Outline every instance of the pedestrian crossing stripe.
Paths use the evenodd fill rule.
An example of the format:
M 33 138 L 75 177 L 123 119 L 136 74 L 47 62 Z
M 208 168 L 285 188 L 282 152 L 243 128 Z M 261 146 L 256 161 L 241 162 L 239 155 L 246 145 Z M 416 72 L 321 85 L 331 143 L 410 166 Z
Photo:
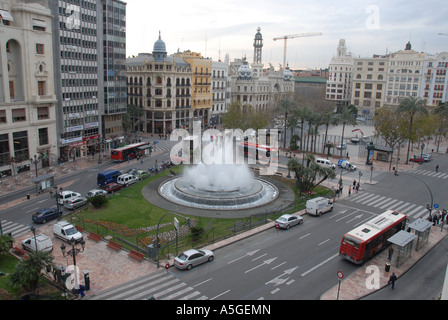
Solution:
M 156 272 L 144 277 L 112 288 L 86 298 L 89 300 L 144 300 L 151 296 L 159 300 L 169 300 L 173 299 L 184 300 L 192 299 L 205 300 L 208 298 L 192 287 L 181 281 L 177 278 L 165 271 Z
M 418 218 L 422 216 L 429 211 L 423 206 L 421 206 L 401 200 L 389 198 L 385 196 L 367 193 L 363 193 L 346 199 L 346 200 L 364 205 L 373 207 L 381 209 L 386 209 L 384 208 L 395 210 L 401 212 L 405 214 L 410 218 Z
M 0 221 L 2 233 L 6 235 L 7 234 L 11 233 L 13 237 L 17 237 L 21 235 L 25 234 L 30 231 L 30 227 L 29 226 L 16 223 L 6 220 L 2 220 Z
M 420 169 L 412 169 L 407 172 L 409 172 L 417 174 L 424 175 L 432 177 L 442 178 L 443 179 L 447 179 L 448 177 L 448 173 L 440 172 L 436 172 L 428 170 Z

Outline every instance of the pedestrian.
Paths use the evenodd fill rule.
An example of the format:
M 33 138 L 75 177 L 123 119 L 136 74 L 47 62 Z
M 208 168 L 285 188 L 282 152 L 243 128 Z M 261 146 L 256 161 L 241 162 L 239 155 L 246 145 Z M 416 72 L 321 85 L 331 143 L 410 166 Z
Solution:
M 349 186 L 348 193 L 349 197 L 351 194 L 351 186 Z
M 441 217 L 440 210 L 438 210 L 435 216 L 435 224 L 438 225 Z
M 438 172 L 439 166 L 437 163 L 436 168 L 436 172 Z
M 141 157 L 141 161 L 140 159 L 141 164 L 143 164 L 143 157 Z
M 443 209 L 441 218 L 441 222 L 443 223 L 447 214 L 447 210 L 445 209 Z
M 389 279 L 388 284 L 392 284 L 392 289 L 394 289 L 395 282 L 397 279 L 397 275 L 396 277 L 395 273 L 392 273 L 392 274 Z
M 353 180 L 353 189 L 355 189 L 356 184 L 356 180 Z
M 391 245 L 388 250 L 388 257 L 389 263 L 392 259 L 392 258 L 394 251 L 393 246 Z

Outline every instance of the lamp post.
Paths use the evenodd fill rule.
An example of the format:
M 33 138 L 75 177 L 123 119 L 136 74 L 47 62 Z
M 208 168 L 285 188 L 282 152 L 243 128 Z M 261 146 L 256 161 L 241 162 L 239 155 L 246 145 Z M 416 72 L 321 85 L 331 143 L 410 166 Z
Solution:
M 36 252 L 38 251 L 36 237 L 36 230 L 34 226 L 31 226 L 31 231 L 32 231 L 34 236 L 35 246 Z
M 39 157 L 38 159 L 37 155 L 34 155 L 34 159 L 30 158 L 30 163 L 34 164 L 35 168 L 35 174 L 37 178 L 38 176 L 38 170 L 37 165 L 39 161 Z
M 75 284 L 74 288 L 79 290 L 79 285 L 77 279 L 76 268 L 77 270 L 76 263 L 76 255 L 79 253 L 84 251 L 85 243 L 86 242 L 82 239 L 80 242 L 81 246 L 81 249 L 75 247 L 76 241 L 73 237 L 70 241 L 70 244 L 73 248 L 66 253 L 66 247 L 63 242 L 60 248 L 64 257 L 68 256 L 72 256 L 73 258 L 74 272 L 75 280 Z

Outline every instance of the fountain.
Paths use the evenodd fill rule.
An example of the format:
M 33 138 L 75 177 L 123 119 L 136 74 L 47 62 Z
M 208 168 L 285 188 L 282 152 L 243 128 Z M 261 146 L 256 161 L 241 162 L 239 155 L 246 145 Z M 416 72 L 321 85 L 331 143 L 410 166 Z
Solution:
M 223 139 L 215 138 L 212 143 L 213 145 L 211 156 L 206 158 L 209 164 L 201 163 L 190 168 L 187 168 L 181 177 L 175 177 L 161 184 L 158 191 L 161 196 L 167 200 L 178 205 L 201 209 L 224 210 L 236 210 L 249 209 L 265 205 L 275 200 L 279 194 L 277 187 L 264 179 L 259 178 L 255 178 L 248 166 L 241 161 L 236 161 L 230 164 L 223 164 L 224 154 L 231 152 L 228 147 L 224 147 Z M 228 143 L 231 148 L 233 144 Z

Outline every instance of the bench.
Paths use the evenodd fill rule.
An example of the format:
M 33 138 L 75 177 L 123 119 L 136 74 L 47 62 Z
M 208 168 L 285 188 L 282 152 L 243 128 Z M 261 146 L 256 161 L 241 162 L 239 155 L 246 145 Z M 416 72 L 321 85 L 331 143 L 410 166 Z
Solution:
M 23 250 L 17 247 L 13 247 L 12 250 L 17 253 L 20 257 L 27 259 L 28 258 L 27 253 Z
M 141 262 L 143 260 L 144 256 L 144 255 L 140 253 L 133 250 L 129 250 L 131 251 L 129 252 L 128 256 L 137 260 Z
M 83 228 L 77 225 L 75 225 L 75 227 L 77 230 L 78 231 L 81 233 L 83 232 Z
M 121 249 L 121 245 L 113 241 L 109 241 L 108 245 L 107 243 L 107 247 L 108 247 L 116 251 L 119 251 Z
M 92 232 L 90 232 L 88 236 L 88 238 L 97 242 L 101 240 L 101 236 Z

